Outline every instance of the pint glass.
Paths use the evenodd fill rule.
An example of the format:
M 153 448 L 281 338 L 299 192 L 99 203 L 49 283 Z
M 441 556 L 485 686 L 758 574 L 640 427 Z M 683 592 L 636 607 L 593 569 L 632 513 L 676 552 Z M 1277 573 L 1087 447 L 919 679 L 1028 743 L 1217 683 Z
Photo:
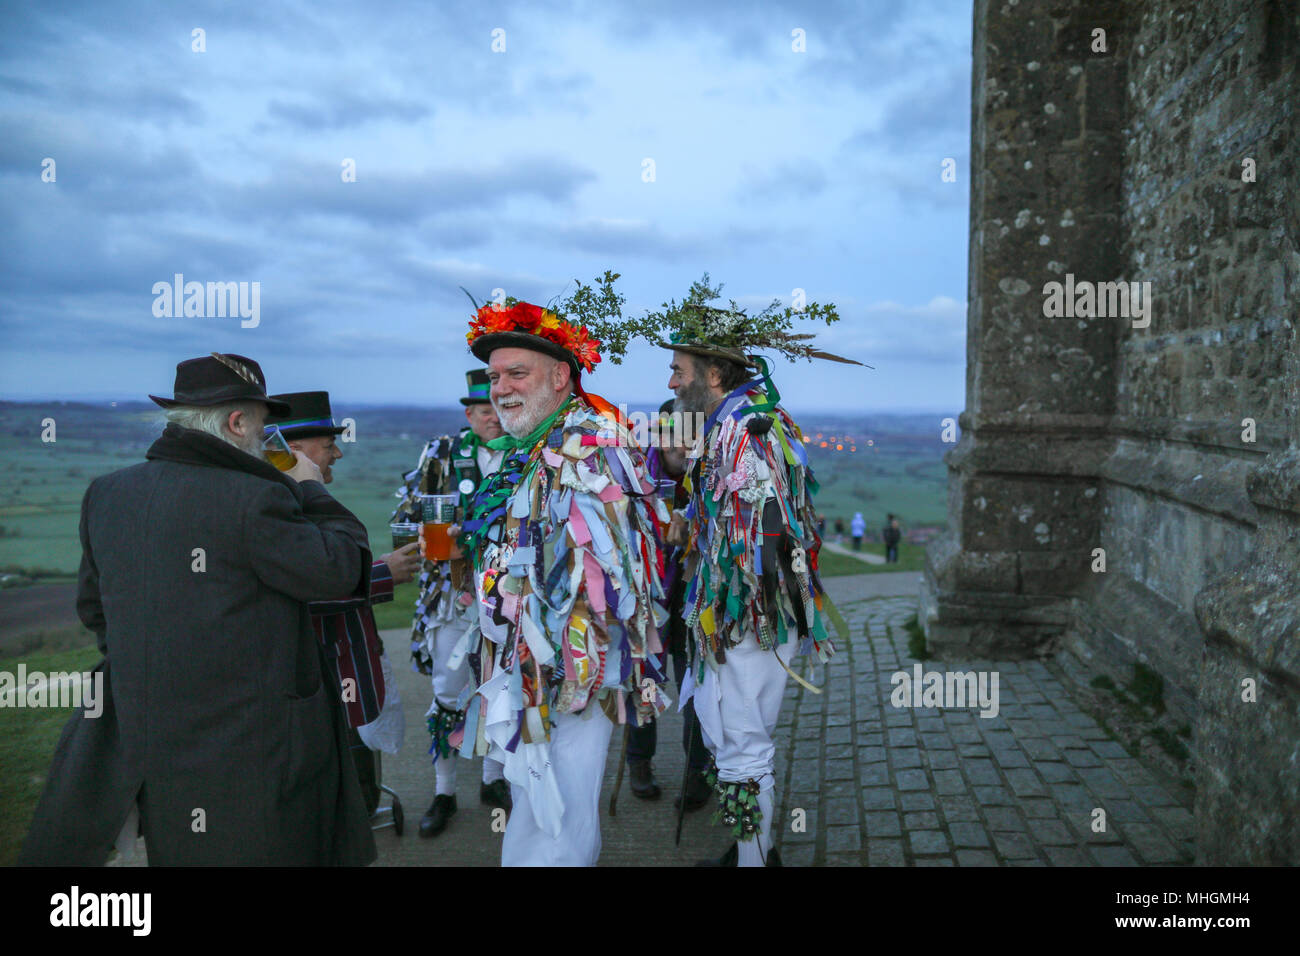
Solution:
M 390 524 L 390 530 L 392 534 L 393 549 L 397 550 L 409 544 L 415 543 L 419 537 L 421 524 L 413 522 L 395 522 Z
M 455 519 L 455 510 L 460 497 L 454 493 L 449 495 L 420 495 L 423 521 L 422 532 L 424 538 L 426 558 L 431 561 L 449 561 L 451 544 L 448 531 Z
M 295 456 L 284 437 L 278 428 L 272 428 L 262 444 L 264 458 L 281 472 L 287 472 L 295 466 Z

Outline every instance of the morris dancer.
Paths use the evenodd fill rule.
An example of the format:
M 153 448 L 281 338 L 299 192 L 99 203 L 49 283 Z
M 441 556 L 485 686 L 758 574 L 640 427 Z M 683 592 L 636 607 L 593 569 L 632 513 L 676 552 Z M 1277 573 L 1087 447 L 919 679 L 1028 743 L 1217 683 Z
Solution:
M 504 762 L 515 805 L 504 836 L 501 864 L 537 866 L 595 865 L 600 849 L 598 801 L 613 723 L 641 724 L 667 707 L 655 656 L 661 654 L 660 628 L 664 622 L 660 531 L 668 516 L 625 425 L 606 401 L 583 391 L 579 373 L 594 370 L 600 345 L 587 330 L 537 306 L 522 302 L 505 308 L 483 307 L 471 323 L 467 338 L 476 357 L 488 363 L 493 404 L 508 435 L 489 444 L 507 451 L 502 468 L 479 488 L 460 541 L 473 560 L 482 634 L 479 659 L 481 683 L 467 714 L 466 738 Z
M 816 571 L 819 543 L 811 494 L 816 489 L 798 428 L 781 406 L 764 358 L 747 356 L 742 348 L 763 347 L 769 343 L 748 341 L 745 317 L 700 305 L 685 305 L 678 314 L 679 328 L 663 346 L 674 350 L 668 387 L 675 392 L 678 412 L 707 414 L 703 435 L 688 455 L 686 482 L 691 501 L 684 515 L 688 524 L 686 622 L 693 636 L 695 687 L 688 689 L 714 764 L 708 776 L 720 798 L 719 815 L 736 840 L 721 859 L 704 865 L 781 865 L 770 835 L 774 805 L 774 732 L 782 702 L 790 657 L 798 650 L 828 661 L 833 652 L 822 609 L 823 593 Z
M 463 654 L 453 654 L 459 642 L 476 617 L 471 593 L 452 580 L 453 562 L 425 561 L 422 568 L 412 630 L 413 667 L 431 676 L 433 699 L 426 715 L 431 739 L 430 751 L 435 769 L 435 798 L 418 826 L 422 838 L 440 834 L 457 811 L 456 794 L 457 757 L 472 674 Z M 496 471 L 503 455 L 485 444 L 503 433 L 489 398 L 487 372 L 480 368 L 466 372 L 467 394 L 459 400 L 464 407 L 468 423 L 454 439 L 445 435 L 427 442 L 415 470 L 405 476 L 405 487 L 397 493 L 404 498 L 391 520 L 421 522 L 418 494 L 461 494 L 463 503 L 486 476 Z M 511 800 L 499 760 L 483 759 L 480 803 L 511 811 Z

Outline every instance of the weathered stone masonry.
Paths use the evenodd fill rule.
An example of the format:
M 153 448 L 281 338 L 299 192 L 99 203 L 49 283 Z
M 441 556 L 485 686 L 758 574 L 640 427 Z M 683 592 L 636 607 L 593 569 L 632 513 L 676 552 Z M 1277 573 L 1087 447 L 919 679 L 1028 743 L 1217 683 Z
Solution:
M 950 453 L 949 532 L 930 548 L 921 609 L 933 644 L 984 656 L 1020 656 L 1066 649 L 1122 682 L 1139 662 L 1163 677 L 1165 706 L 1194 727 L 1199 861 L 1300 863 L 1300 371 L 1294 326 L 1300 294 L 1300 70 L 1300 5 L 1286 0 L 1149 0 L 1140 4 L 1078 0 L 975 0 L 967 395 L 960 444 Z M 1044 285 L 1074 280 L 1151 282 L 1150 326 L 1119 317 L 1046 318 Z M 1246 679 L 1255 681 L 1257 701 L 1242 700 Z M 1104 550 L 1105 572 L 1093 571 L 1097 548 Z

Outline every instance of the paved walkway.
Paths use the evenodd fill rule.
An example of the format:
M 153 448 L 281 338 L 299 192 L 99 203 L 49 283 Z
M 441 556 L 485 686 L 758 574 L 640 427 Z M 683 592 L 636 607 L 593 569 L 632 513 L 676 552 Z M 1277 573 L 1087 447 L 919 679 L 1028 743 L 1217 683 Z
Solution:
M 883 555 L 865 551 L 855 551 L 851 548 L 833 541 L 823 540 L 823 549 L 857 559 L 866 563 L 876 565 L 882 565 L 886 563 Z
M 791 682 L 780 726 L 783 746 L 778 771 L 785 825 L 780 845 L 785 862 L 792 865 L 1122 865 L 1191 863 L 1194 823 L 1185 797 L 1181 800 L 1075 705 L 1055 668 L 1042 662 L 924 661 L 924 671 L 997 671 L 999 679 L 1000 712 L 994 717 L 979 717 L 977 710 L 893 707 L 891 674 L 913 670 L 903 624 L 916 610 L 912 595 L 840 605 L 854 638 L 843 657 L 829 668 L 825 695 L 816 696 Z M 797 833 L 794 823 L 796 810 L 806 810 L 806 828 Z
M 981 718 L 977 708 L 893 707 L 891 675 L 912 670 L 903 623 L 916 612 L 920 573 L 902 572 L 828 578 L 826 587 L 849 625 L 850 640 L 829 667 L 795 671 L 826 690 L 817 696 L 790 680 L 778 730 L 777 780 L 780 811 L 775 836 L 786 865 L 1115 865 L 1191 863 L 1193 824 L 1188 799 L 1132 757 L 1072 701 L 1064 678 L 1051 662 L 924 661 L 923 671 L 997 671 L 999 713 Z M 423 717 L 430 695 L 428 680 L 407 667 L 406 631 L 384 631 L 385 644 L 396 665 L 407 721 L 407 739 L 400 753 L 384 761 L 384 780 L 398 792 L 406 812 L 406 833 L 398 838 L 391 828 L 376 833 L 380 866 L 498 865 L 501 834 L 494 829 L 491 811 L 478 803 L 480 762 L 460 761 L 457 813 L 442 836 L 424 840 L 417 835 L 418 821 L 432 799 L 433 778 Z M 681 719 L 674 708 L 660 720 L 656 774 L 665 794 L 655 803 L 634 799 L 625 779 L 613 819 L 607 806 L 618 766 L 621 733 L 611 738 L 602 802 L 603 866 L 688 865 L 701 857 L 720 854 L 729 842 L 711 822 L 712 804 L 686 817 L 680 848 L 672 844 L 676 815 L 672 803 L 682 772 Z

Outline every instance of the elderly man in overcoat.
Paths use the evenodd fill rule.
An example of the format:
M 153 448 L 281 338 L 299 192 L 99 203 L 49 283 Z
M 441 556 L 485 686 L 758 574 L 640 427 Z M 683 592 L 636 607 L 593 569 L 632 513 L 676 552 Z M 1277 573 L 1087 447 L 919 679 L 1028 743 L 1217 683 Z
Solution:
M 19 862 L 43 865 L 102 865 L 120 829 L 138 813 L 151 865 L 365 865 L 377 855 L 355 773 L 348 760 L 340 691 L 322 665 L 306 602 L 367 592 L 370 562 L 365 527 L 326 492 L 318 467 L 299 454 L 291 471 L 282 473 L 261 457 L 264 419 L 288 408 L 268 397 L 259 365 L 243 356 L 215 354 L 178 365 L 174 399 L 150 398 L 168 410 L 169 423 L 142 463 L 94 480 L 83 499 L 80 533 L 83 550 L 77 605 L 81 619 L 97 636 L 106 683 L 102 716 L 74 715 L 63 732 Z

